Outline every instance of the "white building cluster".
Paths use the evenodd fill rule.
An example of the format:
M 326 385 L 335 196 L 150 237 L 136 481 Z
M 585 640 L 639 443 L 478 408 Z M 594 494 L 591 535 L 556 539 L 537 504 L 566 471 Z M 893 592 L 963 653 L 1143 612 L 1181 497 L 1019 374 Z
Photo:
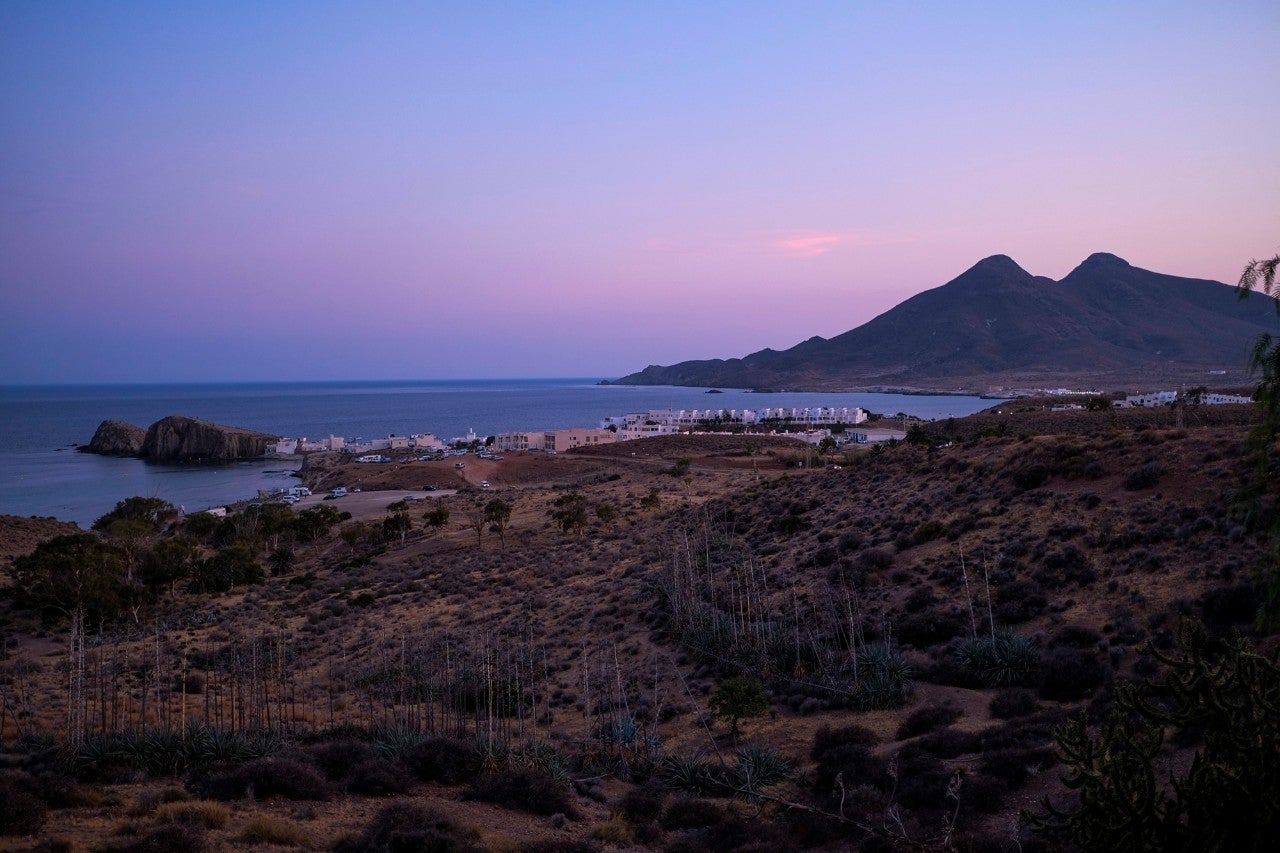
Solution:
M 867 420 L 867 413 L 859 407 L 767 407 L 756 409 L 660 409 L 605 418 L 601 426 L 616 426 L 619 430 L 648 425 L 685 427 L 727 424 L 758 425 L 776 423 L 780 425 L 833 425 L 837 424 L 856 425 Z
M 867 413 L 859 407 L 768 407 L 757 409 L 659 409 L 604 418 L 598 428 L 575 427 L 566 429 L 517 431 L 495 435 L 494 449 L 500 452 L 527 451 L 562 452 L 577 448 L 673 434 L 696 427 L 713 430 L 718 426 L 742 425 L 787 427 L 796 437 L 816 443 L 832 433 L 826 427 L 842 424 L 851 426 L 867 421 Z M 267 455 L 290 455 L 309 452 L 340 451 L 361 455 L 357 461 L 379 462 L 385 459 L 379 451 L 403 449 L 442 450 L 449 446 L 467 445 L 484 440 L 471 429 L 468 434 L 446 442 L 429 433 L 364 440 L 332 436 L 313 442 L 305 438 L 282 438 L 267 448 Z
M 410 436 L 391 435 L 385 438 L 366 440 L 358 438 L 351 440 L 331 435 L 327 438 L 313 441 L 305 437 L 299 438 L 290 438 L 282 437 L 274 443 L 267 445 L 265 454 L 269 456 L 276 455 L 284 456 L 305 453 L 331 451 L 346 452 L 356 454 L 367 454 L 374 451 L 415 448 L 422 450 L 433 450 L 444 449 L 445 443 L 430 433 L 421 433 Z
M 1155 407 L 1172 405 L 1181 396 L 1186 396 L 1174 391 L 1159 391 L 1145 394 L 1127 395 L 1124 401 L 1116 401 L 1115 406 L 1119 408 L 1142 407 Z M 1205 405 L 1247 404 L 1254 401 L 1249 396 L 1215 393 L 1205 393 L 1198 396 L 1198 403 Z

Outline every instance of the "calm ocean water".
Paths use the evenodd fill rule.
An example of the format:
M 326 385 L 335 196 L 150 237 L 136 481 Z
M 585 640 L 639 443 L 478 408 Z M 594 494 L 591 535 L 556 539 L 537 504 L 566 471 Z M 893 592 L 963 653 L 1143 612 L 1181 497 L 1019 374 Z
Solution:
M 886 414 L 905 413 L 929 419 L 968 415 L 996 402 L 973 397 L 878 394 L 787 393 L 761 394 L 725 389 L 723 394 L 707 395 L 704 388 L 600 386 L 587 379 L 539 379 L 535 380 L 480 380 L 15 387 L 0 387 L 0 514 L 51 516 L 88 525 L 122 499 L 134 495 L 160 497 L 191 511 L 253 496 L 257 490 L 290 484 L 293 467 L 276 462 L 211 467 L 154 465 L 130 459 L 110 459 L 76 452 L 71 446 L 88 442 L 102 419 L 119 419 L 144 427 L 168 415 L 185 415 L 286 436 L 369 438 L 427 432 L 448 439 L 473 429 L 481 435 L 524 429 L 594 426 L 605 416 L 658 408 L 757 408 L 767 406 L 857 406 Z

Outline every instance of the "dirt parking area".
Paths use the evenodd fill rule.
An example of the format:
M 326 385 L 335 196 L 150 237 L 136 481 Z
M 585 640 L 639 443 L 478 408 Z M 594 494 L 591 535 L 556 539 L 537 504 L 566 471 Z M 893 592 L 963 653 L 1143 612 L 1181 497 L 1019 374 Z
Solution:
M 442 489 L 433 491 L 415 490 L 394 491 L 388 490 L 350 492 L 344 496 L 327 502 L 324 495 L 319 494 L 304 498 L 293 505 L 296 512 L 321 504 L 328 505 L 339 511 L 350 512 L 354 520 L 365 520 L 384 517 L 390 504 L 412 497 L 413 502 L 422 502 L 425 510 L 428 503 L 434 499 L 456 495 L 457 489 Z

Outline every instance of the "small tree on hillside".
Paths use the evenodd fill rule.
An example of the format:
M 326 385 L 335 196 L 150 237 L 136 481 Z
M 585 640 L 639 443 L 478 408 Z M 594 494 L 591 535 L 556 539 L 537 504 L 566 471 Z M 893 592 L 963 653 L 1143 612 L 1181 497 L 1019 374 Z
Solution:
M 501 546 L 505 549 L 505 533 L 512 514 L 513 508 L 510 503 L 499 498 L 494 498 L 485 505 L 484 512 L 484 518 L 489 526 L 489 531 L 499 534 Z
M 474 531 L 477 536 L 477 548 L 482 547 L 482 536 L 488 523 L 482 506 L 477 504 L 463 510 L 462 514 L 464 526 Z
M 581 494 L 574 491 L 557 498 L 553 503 L 552 517 L 564 532 L 581 532 L 586 526 L 588 519 L 586 498 Z
M 450 515 L 450 511 L 444 507 L 442 502 L 438 502 L 436 508 L 428 511 L 424 513 L 423 518 L 426 524 L 434 531 L 439 531 L 447 525 Z
M 756 717 L 765 713 L 769 707 L 769 700 L 762 684 L 758 679 L 747 677 L 730 677 L 722 681 L 709 702 L 709 708 L 716 717 L 730 720 L 731 734 L 736 740 L 739 733 L 739 721 L 743 718 Z

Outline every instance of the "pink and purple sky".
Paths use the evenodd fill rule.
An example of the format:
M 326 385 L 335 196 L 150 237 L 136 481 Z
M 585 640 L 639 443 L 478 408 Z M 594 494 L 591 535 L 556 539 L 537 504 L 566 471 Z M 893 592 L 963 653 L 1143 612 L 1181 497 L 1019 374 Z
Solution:
M 843 332 L 1001 252 L 1033 273 L 1060 278 L 1093 251 L 1109 251 L 1150 270 L 1234 282 L 1247 260 L 1280 251 L 1280 3 L 1260 2 L 901 3 L 897 2 L 197 3 L 4 1 L 0 17 L 0 384 L 101 382 L 577 376 L 614 377 L 656 363 L 735 355 Z

